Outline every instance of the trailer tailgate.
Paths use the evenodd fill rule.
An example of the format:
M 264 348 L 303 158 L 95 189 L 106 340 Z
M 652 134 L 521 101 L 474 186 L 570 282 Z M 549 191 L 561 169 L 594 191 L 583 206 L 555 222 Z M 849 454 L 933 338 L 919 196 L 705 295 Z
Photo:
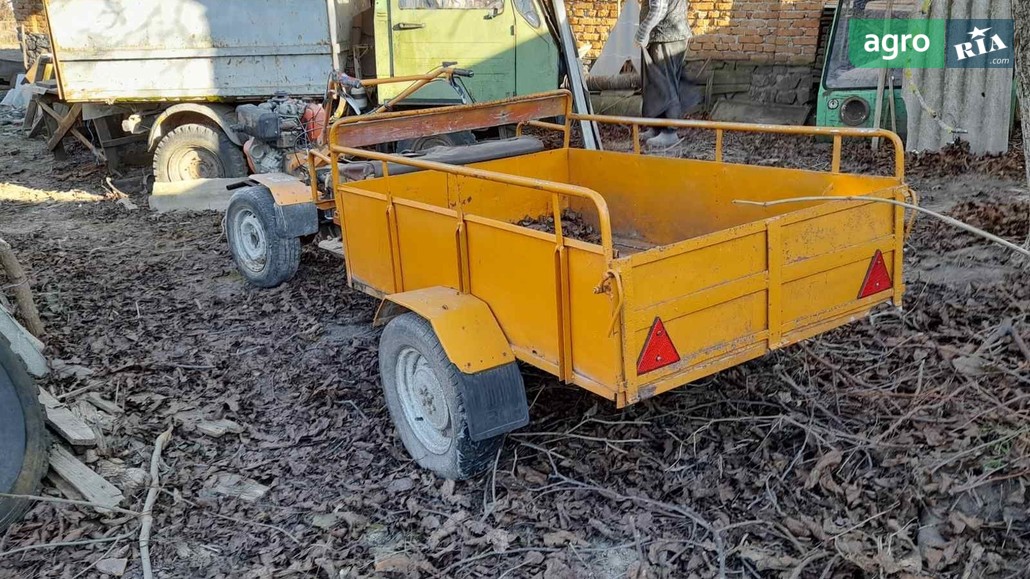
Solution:
M 632 403 L 865 316 L 874 305 L 890 300 L 899 307 L 903 291 L 901 254 L 904 236 L 904 213 L 901 207 L 876 201 L 826 201 L 795 211 L 628 256 L 616 262 L 623 288 L 622 339 L 626 381 L 625 403 Z M 906 188 L 898 186 L 869 195 L 902 201 Z

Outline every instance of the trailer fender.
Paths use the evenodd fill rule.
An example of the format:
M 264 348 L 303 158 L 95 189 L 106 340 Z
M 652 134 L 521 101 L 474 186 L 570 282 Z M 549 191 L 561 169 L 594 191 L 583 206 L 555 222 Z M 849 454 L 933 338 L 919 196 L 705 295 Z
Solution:
M 179 125 L 200 120 L 208 120 L 217 125 L 236 146 L 243 147 L 243 142 L 233 128 L 234 122 L 233 116 L 235 111 L 232 106 L 214 104 L 210 105 L 191 103 L 182 103 L 171 106 L 158 116 L 150 130 L 148 141 L 148 150 L 152 151 L 163 136 Z
M 284 173 L 251 174 L 250 180 L 263 186 L 269 190 L 274 200 L 276 216 L 276 226 L 280 236 L 286 238 L 300 237 L 317 233 L 319 226 L 318 210 L 313 201 L 310 188 L 294 176 Z
M 472 374 L 499 367 L 517 361 L 510 345 L 488 305 L 477 297 L 446 287 L 437 286 L 417 290 L 387 295 L 376 314 L 374 325 L 381 326 L 393 318 L 408 311 L 416 313 L 430 322 L 446 354 L 462 373 Z

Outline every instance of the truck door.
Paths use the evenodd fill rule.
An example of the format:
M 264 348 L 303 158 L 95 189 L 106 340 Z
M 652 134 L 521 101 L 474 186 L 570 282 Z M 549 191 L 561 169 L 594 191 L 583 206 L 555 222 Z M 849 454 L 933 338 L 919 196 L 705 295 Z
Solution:
M 459 67 L 473 69 L 475 76 L 464 81 L 474 99 L 482 101 L 506 98 L 515 95 L 515 14 L 508 0 L 376 0 L 377 76 L 399 76 L 425 73 L 447 61 L 456 61 Z M 436 82 L 419 91 L 409 101 L 415 103 L 451 103 L 459 101 L 457 95 L 446 83 Z M 383 100 L 393 97 L 406 87 L 405 83 L 379 86 L 379 98 Z M 383 53 L 389 54 L 388 63 L 382 57 Z M 384 46 L 384 38 L 389 38 L 389 46 Z

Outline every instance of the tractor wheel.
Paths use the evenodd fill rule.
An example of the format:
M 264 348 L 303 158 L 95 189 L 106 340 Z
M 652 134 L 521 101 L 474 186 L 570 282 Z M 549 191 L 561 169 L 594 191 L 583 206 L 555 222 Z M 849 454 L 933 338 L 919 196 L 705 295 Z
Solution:
M 21 361 L 12 351 L 6 338 L 0 335 L 0 492 L 9 494 L 30 495 L 38 494 L 40 482 L 48 467 L 48 439 L 46 434 L 42 407 L 38 401 L 38 390 Z M 0 497 L 0 531 L 18 520 L 33 503 L 29 500 Z
M 300 260 L 301 242 L 299 238 L 281 237 L 276 222 L 276 213 L 272 195 L 266 188 L 258 186 L 241 188 L 231 197 L 225 218 L 226 230 L 230 251 L 241 275 L 253 285 L 264 288 L 275 287 L 292 278 L 298 269 Z
M 491 464 L 503 442 L 503 434 L 475 442 L 469 434 L 468 419 L 462 397 L 463 381 L 470 380 L 448 358 L 429 321 L 413 313 L 405 313 L 391 320 L 383 331 L 379 346 L 379 365 L 386 403 L 392 419 L 406 450 L 420 466 L 448 479 L 464 480 L 482 472 Z M 492 381 L 516 381 L 521 389 L 523 379 L 515 362 L 490 370 Z
M 154 180 L 161 182 L 175 182 L 206 178 L 229 178 L 244 177 L 248 175 L 248 166 L 243 153 L 220 129 L 200 124 L 185 124 L 176 128 L 163 137 L 157 145 L 153 159 Z
M 415 139 L 406 139 L 397 142 L 396 150 L 398 153 L 413 152 L 420 152 L 434 147 L 443 146 L 457 146 L 474 144 L 477 140 L 471 131 L 460 131 L 458 132 L 420 137 Z

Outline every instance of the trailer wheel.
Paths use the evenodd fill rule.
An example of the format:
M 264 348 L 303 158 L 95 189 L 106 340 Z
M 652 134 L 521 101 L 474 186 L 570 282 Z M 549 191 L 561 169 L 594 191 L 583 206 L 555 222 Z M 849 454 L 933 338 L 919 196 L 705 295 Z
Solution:
M 23 365 L 13 352 L 6 338 L 0 335 L 0 492 L 11 494 L 36 495 L 40 486 L 40 482 L 48 467 L 48 442 L 41 405 L 38 401 L 38 391 Z M 18 520 L 33 503 L 23 499 L 0 498 L 0 531 Z
M 274 201 L 270 192 L 262 186 L 240 188 L 231 198 L 226 215 L 226 230 L 230 251 L 240 273 L 247 281 L 256 286 L 266 288 L 276 287 L 294 276 L 299 267 L 301 244 L 300 239 L 279 236 Z
M 396 149 L 397 153 L 410 152 L 418 152 L 439 146 L 458 146 L 474 144 L 476 141 L 475 135 L 470 131 L 460 131 L 458 132 L 426 136 L 413 139 L 406 139 L 397 142 Z
M 418 464 L 444 478 L 461 480 L 469 478 L 485 470 L 494 459 L 504 439 L 503 434 L 475 442 L 469 434 L 468 419 L 461 394 L 464 381 L 469 380 L 448 358 L 429 321 L 411 312 L 396 317 L 388 323 L 381 336 L 379 348 L 379 365 L 386 403 L 392 419 L 405 448 Z M 488 379 L 495 381 L 508 380 L 518 381 L 520 388 L 522 377 L 515 362 L 487 371 L 495 374 Z
M 248 166 L 243 153 L 220 129 L 200 124 L 184 124 L 172 130 L 160 140 L 154 152 L 153 167 L 156 181 L 165 182 L 174 182 L 205 178 L 231 178 L 248 176 Z

